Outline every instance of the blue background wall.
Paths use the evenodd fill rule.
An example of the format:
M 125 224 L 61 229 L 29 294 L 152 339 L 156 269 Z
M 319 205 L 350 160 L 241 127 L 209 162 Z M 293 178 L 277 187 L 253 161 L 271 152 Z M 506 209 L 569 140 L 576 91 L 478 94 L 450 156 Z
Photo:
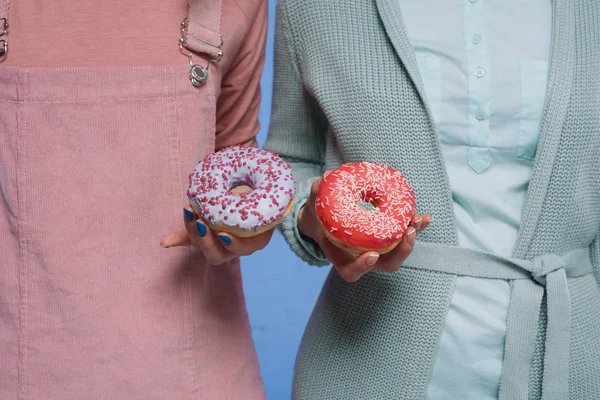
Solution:
M 242 271 L 249 315 L 262 373 L 269 400 L 289 400 L 291 395 L 291 382 L 296 352 L 307 320 L 323 283 L 328 268 L 318 268 L 308 266 L 293 254 L 278 231 L 266 249 L 242 260 Z M 263 99 L 261 107 L 260 120 L 262 128 L 258 138 L 261 147 L 265 142 L 270 115 L 273 69 L 273 32 L 276 0 L 269 0 L 269 25 L 266 62 L 262 80 Z

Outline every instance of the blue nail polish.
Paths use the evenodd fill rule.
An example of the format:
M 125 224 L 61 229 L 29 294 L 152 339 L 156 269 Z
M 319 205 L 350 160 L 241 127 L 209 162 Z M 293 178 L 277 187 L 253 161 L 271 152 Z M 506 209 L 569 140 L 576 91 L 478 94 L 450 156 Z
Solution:
M 190 222 L 194 219 L 194 213 L 190 210 L 186 208 L 184 208 L 184 217 L 185 221 Z
M 227 246 L 231 244 L 232 243 L 231 239 L 228 236 L 220 235 L 218 237 L 221 241 L 221 242 Z
M 207 229 L 205 225 L 201 222 L 200 221 L 196 221 L 196 225 L 197 231 L 200 237 L 205 237 L 207 233 Z

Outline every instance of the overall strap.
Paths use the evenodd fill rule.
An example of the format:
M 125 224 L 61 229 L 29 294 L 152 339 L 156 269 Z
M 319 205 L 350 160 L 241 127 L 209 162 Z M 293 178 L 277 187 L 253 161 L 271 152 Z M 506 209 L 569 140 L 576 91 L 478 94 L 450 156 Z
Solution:
M 8 23 L 8 14 L 9 10 L 10 0 L 0 0 L 0 62 L 2 62 L 6 57 L 8 51 L 8 47 L 7 32 L 9 26 Z
M 535 344 L 543 297 L 546 296 L 547 305 L 546 312 L 547 319 L 543 376 L 542 400 L 564 400 L 568 397 L 571 315 L 571 298 L 567 281 L 567 277 L 579 277 L 593 273 L 589 248 L 575 249 L 563 255 L 547 254 L 536 257 L 532 260 L 525 260 L 504 258 L 488 253 L 434 243 L 418 243 L 402 267 L 421 269 L 472 277 L 510 280 L 512 287 L 507 326 L 504 360 L 501 376 L 499 400 L 527 400 L 530 368 L 534 357 Z
M 222 0 L 188 0 L 188 17 L 183 20 L 181 24 L 182 36 L 180 39 L 180 50 L 189 57 L 190 67 L 190 80 L 194 86 L 201 86 L 208 77 L 209 67 L 211 63 L 217 63 L 221 61 L 223 54 L 222 50 L 223 42 L 221 32 L 222 6 Z M 194 56 L 199 56 L 201 55 L 208 60 L 203 64 L 194 64 Z

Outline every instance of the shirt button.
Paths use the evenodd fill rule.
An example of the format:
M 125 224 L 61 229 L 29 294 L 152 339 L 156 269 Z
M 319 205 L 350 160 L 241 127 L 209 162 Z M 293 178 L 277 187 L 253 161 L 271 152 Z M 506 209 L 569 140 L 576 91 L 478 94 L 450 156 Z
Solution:
M 473 44 L 477 44 L 480 43 L 481 39 L 481 36 L 477 34 L 472 37 L 472 42 Z
M 480 68 L 476 70 L 476 77 L 478 78 L 482 78 L 485 74 L 485 73 L 484 69 Z
M 480 109 L 478 109 L 475 115 L 477 120 L 481 121 L 485 119 L 485 114 L 484 110 Z

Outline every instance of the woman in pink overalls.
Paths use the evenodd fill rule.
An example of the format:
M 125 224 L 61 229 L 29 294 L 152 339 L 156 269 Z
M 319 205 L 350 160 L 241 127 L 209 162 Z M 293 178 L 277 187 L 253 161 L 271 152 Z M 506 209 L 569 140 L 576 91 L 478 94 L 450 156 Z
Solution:
M 173 0 L 134 0 L 72 1 L 0 0 L 0 18 L 8 18 L 8 52 L 0 60 L 0 399 L 176 399 L 264 399 L 264 394 L 245 307 L 237 255 L 253 251 L 268 241 L 269 234 L 261 242 L 221 244 L 212 232 L 204 238 L 181 233 L 188 173 L 206 153 L 231 144 L 254 144 L 260 99 L 259 82 L 264 60 L 267 0 Z M 181 21 L 190 6 L 190 18 L 219 26 L 223 41 L 221 62 L 210 63 L 207 80 L 198 87 L 191 84 L 189 59 L 178 48 Z M 159 241 L 169 232 L 162 244 L 178 245 L 193 242 L 203 247 L 160 248 Z M 195 53 L 191 62 L 206 66 L 212 57 Z M 202 252 L 211 253 L 211 262 L 225 264 L 211 267 Z

